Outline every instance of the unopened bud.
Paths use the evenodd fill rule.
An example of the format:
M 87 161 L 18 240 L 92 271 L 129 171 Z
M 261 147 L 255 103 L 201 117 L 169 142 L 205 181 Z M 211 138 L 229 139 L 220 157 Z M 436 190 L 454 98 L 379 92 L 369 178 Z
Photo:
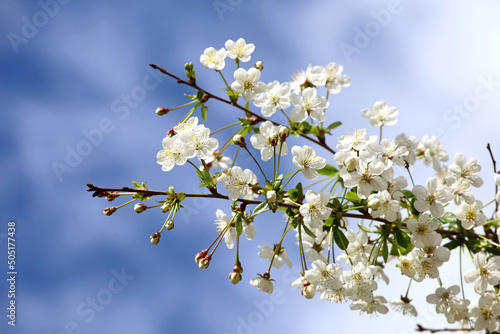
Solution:
M 174 228 L 174 224 L 173 220 L 168 220 L 166 224 L 167 231 L 168 230 L 172 230 Z
M 278 139 L 278 135 L 273 135 L 273 136 L 269 138 L 269 141 L 272 147 L 277 146 L 279 138 Z
M 205 250 L 207 249 L 203 250 L 195 255 L 195 261 L 198 265 L 199 263 L 207 254 L 207 250 Z
M 174 129 L 172 127 L 171 129 L 167 131 L 167 136 L 169 137 L 173 137 L 176 133 Z
M 160 232 L 158 232 L 154 233 L 154 234 L 150 236 L 150 240 L 153 245 L 157 245 L 160 241 L 160 238 L 161 236 Z
M 118 192 L 116 191 L 111 191 L 113 192 L 108 192 L 106 196 L 106 199 L 110 202 L 117 198 L 118 196 L 119 198 Z
M 290 133 L 288 128 L 283 126 L 280 126 L 279 133 L 279 139 L 281 142 L 285 142 L 287 137 L 288 137 Z
M 161 207 L 161 211 L 164 213 L 166 213 L 171 210 L 172 206 L 172 203 L 170 202 L 166 203 L 164 203 Z
M 211 259 L 211 255 L 207 255 L 198 262 L 198 265 L 200 269 L 207 269 L 209 266 Z
M 233 138 L 233 143 L 236 145 L 240 146 L 241 148 L 245 148 L 246 146 L 245 138 L 243 136 L 239 135 L 235 135 Z
M 304 288 L 302 290 L 302 295 L 308 299 L 312 299 L 315 296 L 316 290 L 314 286 L 308 282 L 304 284 Z
M 268 192 L 267 190 L 266 197 L 269 204 L 274 204 L 276 201 L 276 192 L 273 190 L 269 190 Z
M 242 275 L 238 272 L 237 272 L 234 271 L 229 274 L 229 278 L 232 284 L 237 284 L 241 281 L 242 277 Z
M 111 216 L 115 211 L 116 213 L 117 208 L 113 206 L 112 207 L 108 207 L 103 210 L 104 214 L 108 216 Z
M 147 210 L 148 207 L 142 203 L 136 203 L 134 207 L 134 211 L 137 213 L 141 213 Z
M 167 114 L 170 110 L 166 108 L 165 108 L 160 107 L 156 109 L 156 114 L 160 116 Z
M 255 62 L 254 67 L 260 71 L 262 71 L 264 67 L 264 65 L 262 61 L 260 60 L 259 60 Z

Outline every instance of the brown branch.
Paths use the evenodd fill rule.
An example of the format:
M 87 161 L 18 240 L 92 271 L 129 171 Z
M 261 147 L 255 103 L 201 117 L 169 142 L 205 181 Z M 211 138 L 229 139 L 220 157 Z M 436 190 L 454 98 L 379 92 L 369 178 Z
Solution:
M 210 98 L 212 98 L 224 103 L 231 105 L 245 112 L 250 114 L 255 117 L 261 122 L 268 121 L 272 122 L 276 126 L 283 125 L 271 120 L 266 119 L 259 115 L 240 105 L 229 100 L 224 99 L 205 90 L 201 88 L 195 83 L 184 80 L 180 78 L 160 67 L 154 64 L 150 64 L 151 67 L 158 70 L 164 74 L 173 78 L 180 84 L 184 84 L 196 89 L 201 90 Z M 337 153 L 325 143 L 319 141 L 304 134 L 300 135 L 305 138 L 332 153 L 332 154 Z
M 450 332 L 469 331 L 474 331 L 474 329 L 472 328 L 450 328 L 436 329 L 432 329 L 426 328 L 422 326 L 419 324 L 417 324 L 417 328 L 416 331 L 419 332 L 429 331 L 431 333 L 446 332 Z
M 100 196 L 105 196 L 111 192 L 115 192 L 116 195 L 120 195 L 120 192 L 128 193 L 132 192 L 144 194 L 150 196 L 167 195 L 166 191 L 159 191 L 147 189 L 137 189 L 128 187 L 118 188 L 102 188 L 94 186 L 94 185 L 87 182 L 88 190 L 93 192 L 93 197 Z M 367 214 L 357 214 L 345 212 L 344 211 L 343 216 L 349 218 L 365 219 L 377 221 L 387 224 L 391 224 L 393 223 L 381 218 L 374 218 Z M 217 193 L 206 194 L 192 193 L 184 193 L 185 197 L 198 198 L 211 198 L 229 200 L 228 196 Z M 240 198 L 236 201 L 249 205 L 248 204 L 258 205 L 266 201 L 264 201 Z M 460 232 L 447 230 L 438 229 L 437 232 L 443 235 L 451 236 L 461 234 Z M 288 208 L 297 209 L 301 206 L 289 203 L 277 202 L 278 206 Z
M 493 169 L 494 173 L 497 173 L 496 166 L 496 162 L 493 155 L 490 144 L 489 142 L 486 147 L 490 154 L 493 165 Z M 497 212 L 499 208 L 499 204 L 497 201 L 495 207 L 495 213 L 494 211 L 493 217 L 494 217 L 496 212 Z M 498 192 L 498 187 L 495 183 L 495 197 Z

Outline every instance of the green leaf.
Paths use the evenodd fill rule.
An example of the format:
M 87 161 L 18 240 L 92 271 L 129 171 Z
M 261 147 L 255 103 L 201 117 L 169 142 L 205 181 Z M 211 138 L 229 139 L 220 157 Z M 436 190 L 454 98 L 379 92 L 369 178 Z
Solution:
M 358 193 L 352 192 L 348 192 L 345 197 L 350 201 L 354 203 L 357 203 L 361 201 L 361 200 L 357 194 Z
M 290 199 L 294 201 L 297 201 L 299 197 L 299 193 L 297 189 L 293 188 L 295 189 L 290 189 L 288 192 Z
M 256 215 L 260 214 L 268 208 L 268 203 L 266 202 L 262 202 L 254 209 L 253 214 Z
M 311 231 L 309 229 L 305 224 L 302 224 L 302 226 L 304 229 L 304 230 L 310 237 L 315 238 L 316 238 L 315 234 Z
M 296 188 L 300 195 L 304 194 L 303 193 L 303 188 L 301 182 L 299 182 L 296 187 Z
M 241 235 L 243 230 L 242 223 L 242 219 L 240 215 L 238 214 L 236 217 L 235 222 L 236 232 L 237 230 L 237 235 L 239 236 Z
M 332 177 L 338 174 L 338 169 L 331 165 L 327 164 L 326 163 L 325 167 L 316 171 L 321 175 L 323 175 Z
M 204 95 L 205 94 L 203 90 L 199 90 L 197 93 L 197 97 L 196 95 L 197 100 L 201 101 Z
M 373 231 L 366 227 L 360 224 L 358 224 L 358 227 L 362 230 L 368 233 L 375 233 L 375 231 Z
M 201 115 L 204 121 L 208 120 L 207 119 L 207 106 L 203 105 L 202 104 L 201 111 Z
M 407 199 L 415 198 L 415 196 L 411 191 L 404 189 L 405 190 L 401 190 L 401 191 Z
M 331 123 L 326 129 L 327 132 L 332 130 L 336 128 L 342 124 L 340 121 L 336 121 L 338 122 Z
M 408 247 L 408 242 L 407 237 L 409 240 L 409 237 L 405 234 L 403 232 L 399 231 L 400 232 L 395 234 L 395 239 L 399 246 L 405 249 Z
M 349 241 L 344 234 L 340 229 L 334 229 L 334 238 L 335 242 L 340 249 L 342 250 L 346 250 L 349 244 Z
M 456 240 L 452 240 L 454 241 L 451 241 L 443 245 L 445 247 L 449 249 L 450 250 L 452 250 L 460 246 L 461 244 L 462 243 Z
M 386 264 L 388 259 L 389 253 L 387 242 L 387 239 L 384 238 L 384 241 L 382 245 L 382 255 L 384 260 L 384 264 L 385 262 Z

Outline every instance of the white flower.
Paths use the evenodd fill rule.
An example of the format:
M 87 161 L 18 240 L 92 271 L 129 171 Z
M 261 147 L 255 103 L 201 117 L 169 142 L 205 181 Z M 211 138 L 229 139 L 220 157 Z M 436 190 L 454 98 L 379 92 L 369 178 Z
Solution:
M 235 42 L 231 40 L 226 41 L 225 46 L 227 52 L 227 56 L 232 59 L 237 59 L 242 62 L 246 62 L 250 60 L 252 54 L 256 46 L 252 43 L 247 44 L 243 38 L 240 38 Z
M 462 178 L 470 181 L 472 186 L 476 187 L 480 187 L 483 183 L 482 179 L 479 175 L 481 168 L 477 163 L 475 158 L 471 158 L 467 161 L 464 154 L 460 153 L 456 153 L 455 158 L 455 163 L 448 167 L 450 173 L 458 179 Z
M 290 117 L 293 121 L 297 122 L 301 122 L 306 120 L 309 115 L 312 119 L 318 122 L 323 122 L 326 118 L 324 110 L 330 105 L 326 98 L 321 96 L 317 96 L 317 92 L 316 88 L 308 87 L 302 91 L 302 97 L 298 94 L 292 93 L 290 96 L 290 100 L 294 106 L 290 113 Z
M 368 236 L 366 232 L 360 229 L 356 233 L 350 228 L 345 234 L 345 235 L 349 242 L 346 252 L 338 257 L 337 260 L 343 260 L 348 262 L 349 258 L 354 263 L 362 263 L 367 264 L 373 246 L 367 242 L 369 242 Z
M 340 92 L 342 87 L 349 87 L 351 83 L 350 77 L 345 74 L 342 74 L 343 66 L 332 62 L 326 65 L 326 81 L 325 85 L 328 90 L 331 94 L 336 94 Z
M 470 181 L 466 179 L 457 179 L 450 187 L 452 194 L 454 197 L 454 202 L 456 205 L 460 205 L 463 201 L 469 204 L 474 204 L 475 200 L 474 196 L 470 193 L 471 188 L 472 190 L 472 185 Z
M 305 233 L 302 234 L 302 245 L 303 245 L 306 258 L 307 259 L 311 258 L 313 260 L 320 260 L 324 262 L 328 262 L 323 252 L 324 249 L 327 249 L 328 245 L 326 238 L 327 232 L 323 231 L 322 227 L 317 228 L 312 230 L 316 238 L 314 238 Z M 298 231 L 296 236 L 299 237 Z M 299 243 L 297 240 L 297 246 Z
M 474 225 L 478 226 L 482 226 L 487 222 L 487 218 L 482 211 L 483 206 L 482 202 L 478 200 L 473 204 L 462 203 L 460 207 L 456 210 L 455 215 L 461 221 L 463 229 L 471 229 Z
M 426 277 L 433 278 L 439 278 L 439 272 L 437 268 L 443 264 L 437 257 L 433 257 L 429 258 L 425 257 L 420 259 L 417 263 L 415 274 L 413 278 L 416 282 L 422 282 Z
M 479 294 L 484 294 L 486 290 L 488 283 L 494 286 L 500 283 L 500 256 L 494 256 L 487 260 L 487 255 L 483 252 L 479 252 L 474 255 L 473 262 L 477 269 L 472 269 L 467 272 L 464 276 L 466 282 L 469 283 L 475 282 L 474 286 L 474 290 Z
M 279 141 L 279 133 L 283 126 L 274 126 L 270 121 L 266 121 L 261 123 L 259 127 L 260 133 L 253 135 L 250 139 L 251 143 L 253 147 L 260 150 L 262 160 L 267 161 L 271 159 L 275 153 L 278 154 L 280 149 L 277 145 L 281 142 L 281 156 L 286 155 L 288 151 L 288 147 L 286 143 Z
M 182 133 L 194 130 L 198 125 L 198 117 L 190 117 L 187 121 L 180 123 L 173 128 L 175 133 L 175 134 L 180 136 Z
M 254 100 L 255 94 L 264 92 L 266 90 L 266 86 L 263 82 L 259 81 L 261 72 L 257 68 L 252 67 L 247 71 L 242 68 L 237 69 L 234 73 L 234 77 L 235 81 L 231 85 L 231 89 L 236 92 L 240 93 L 245 101 L 249 101 Z
M 407 301 L 403 301 L 400 297 L 399 299 L 395 299 L 388 302 L 388 303 L 395 311 L 400 312 L 404 315 L 407 315 L 416 317 L 418 314 L 414 306 L 409 303 L 411 302 Z
M 436 304 L 436 312 L 440 314 L 445 313 L 450 305 L 450 301 L 460 292 L 460 288 L 457 284 L 447 288 L 441 287 L 437 288 L 434 294 L 431 294 L 426 297 L 426 301 L 431 304 Z
M 179 135 L 179 137 L 187 147 L 191 149 L 192 154 L 187 157 L 190 158 L 196 156 L 200 159 L 205 159 L 211 156 L 218 147 L 219 145 L 218 141 L 214 138 L 210 138 L 210 129 L 205 127 L 204 125 L 199 125 L 194 128 L 195 129 L 184 131 Z
M 372 126 L 377 127 L 383 126 L 385 125 L 390 126 L 396 124 L 397 120 L 396 117 L 400 111 L 395 107 L 390 107 L 383 101 L 378 101 L 374 103 L 373 109 L 363 109 L 361 113 L 363 117 L 367 118 Z
M 377 296 L 367 300 L 358 300 L 354 302 L 350 305 L 350 310 L 360 310 L 360 313 L 375 314 L 379 313 L 384 314 L 388 313 L 388 308 L 383 304 L 387 303 L 386 299 L 382 296 Z
M 175 165 L 181 165 L 185 164 L 187 160 L 187 156 L 184 154 L 185 152 L 182 142 L 179 138 L 175 138 L 166 136 L 162 142 L 163 150 L 160 150 L 157 154 L 157 163 L 162 165 L 162 170 L 166 171 L 170 171 Z
M 225 65 L 226 52 L 227 51 L 223 48 L 217 51 L 214 47 L 210 47 L 205 49 L 203 55 L 200 56 L 200 61 L 204 66 L 208 68 L 212 68 L 219 71 L 223 69 Z
M 386 190 L 373 194 L 368 197 L 368 205 L 370 206 L 369 211 L 370 215 L 374 218 L 384 218 L 389 221 L 392 222 L 396 220 L 398 216 L 399 210 L 399 204 L 397 200 L 392 200 L 390 193 Z
M 322 292 L 326 290 L 334 290 L 338 289 L 342 287 L 342 283 L 340 277 L 342 274 L 342 268 L 337 264 L 332 263 L 328 264 L 320 260 L 316 260 L 311 263 L 312 269 L 307 270 L 304 275 L 305 279 L 313 284 L 318 292 Z
M 482 331 L 486 329 L 490 332 L 496 332 L 500 327 L 500 322 L 498 318 L 500 315 L 500 303 L 496 302 L 494 296 L 488 293 L 480 297 L 477 305 L 472 306 L 471 311 L 471 315 L 476 318 L 474 329 L 478 331 Z
M 359 261 L 352 267 L 352 271 L 344 271 L 343 274 L 342 279 L 346 284 L 346 288 L 348 297 L 353 301 L 362 300 L 369 302 L 373 299 L 373 293 L 377 288 L 377 283 L 371 278 L 376 274 L 377 270 L 375 266 L 371 265 L 367 266 Z
M 388 184 L 380 175 L 385 169 L 383 162 L 377 159 L 369 163 L 363 160 L 358 160 L 358 168 L 354 171 L 349 173 L 346 168 L 341 168 L 339 175 L 343 178 L 345 187 L 357 187 L 357 193 L 360 198 L 364 199 L 368 197 L 373 190 L 379 191 L 383 191 L 387 189 Z
M 272 294 L 273 290 L 273 284 L 268 273 L 266 273 L 262 275 L 258 274 L 258 276 L 254 278 L 250 281 L 250 285 L 257 287 L 258 291 L 266 292 L 270 294 Z
M 408 150 L 406 146 L 400 144 L 395 142 L 394 140 L 382 139 L 380 145 L 376 143 L 369 143 L 367 146 L 367 150 L 373 154 L 380 155 L 380 159 L 383 161 L 386 166 L 386 169 L 392 167 L 393 163 L 401 167 L 405 167 L 405 162 L 404 158 L 408 155 Z
M 318 175 L 317 169 L 323 169 L 326 165 L 326 159 L 323 158 L 316 155 L 316 153 L 314 149 L 306 145 L 305 144 L 302 148 L 298 146 L 293 146 L 291 151 L 293 156 L 292 160 L 294 165 L 302 171 L 302 173 L 307 179 L 312 180 L 316 179 Z
M 251 191 L 249 185 L 257 183 L 257 179 L 255 175 L 251 170 L 247 169 L 243 170 L 238 166 L 235 166 L 229 169 L 228 169 L 226 174 L 222 174 L 217 181 L 223 183 L 225 188 L 230 192 L 229 196 L 228 196 L 230 200 L 235 201 L 241 197 L 247 196 Z
M 254 105 L 261 108 L 262 115 L 266 117 L 270 117 L 275 113 L 277 109 L 286 109 L 290 107 L 290 97 L 291 87 L 289 83 L 285 83 L 281 84 L 277 81 L 273 81 L 267 85 L 266 91 L 256 95 L 254 101 Z
M 401 145 L 406 146 L 408 150 L 408 155 L 403 157 L 404 160 L 410 165 L 414 165 L 416 161 L 416 154 L 415 150 L 416 150 L 419 144 L 419 141 L 417 137 L 413 136 L 408 137 L 403 133 L 402 133 L 395 138 L 396 142 Z
M 414 204 L 415 208 L 420 212 L 424 212 L 430 210 L 431 214 L 436 218 L 441 218 L 444 212 L 444 207 L 442 203 L 446 204 L 446 203 L 450 202 L 453 198 L 449 188 L 444 186 L 438 186 L 437 177 L 429 177 L 426 182 L 426 187 L 419 185 L 415 186 L 412 191 L 415 195 L 417 199 Z
M 313 190 L 308 190 L 305 196 L 306 203 L 302 204 L 299 209 L 300 213 L 304 218 L 304 223 L 308 225 L 309 228 L 315 228 L 321 225 L 324 220 L 328 219 L 332 210 L 332 209 L 326 206 L 331 197 L 331 194 L 322 192 L 318 193 Z
M 312 85 L 317 86 L 324 86 L 326 82 L 327 71 L 326 70 L 323 66 L 318 65 L 313 67 L 310 63 L 307 68 L 306 73 L 307 81 L 311 83 Z
M 417 156 L 424 159 L 425 164 L 428 165 L 432 164 L 433 168 L 436 170 L 438 170 L 440 166 L 440 161 L 444 162 L 448 161 L 448 154 L 443 149 L 438 139 L 434 136 L 430 137 L 427 135 L 425 135 L 422 140 L 417 149 Z
M 337 144 L 337 149 L 340 151 L 348 151 L 352 149 L 357 151 L 361 151 L 365 150 L 368 144 L 376 141 L 377 137 L 376 135 L 368 136 L 366 129 L 358 129 L 351 134 L 349 133 L 338 138 L 339 144 Z
M 417 258 L 415 258 L 412 252 L 411 252 L 406 255 L 402 256 L 400 256 L 396 265 L 401 271 L 401 273 L 411 278 L 415 277 L 416 270 L 419 264 L 419 262 Z
M 441 235 L 434 231 L 440 226 L 437 222 L 431 219 L 428 214 L 425 213 L 420 215 L 418 221 L 412 218 L 406 221 L 407 228 L 412 232 L 411 240 L 412 244 L 418 247 L 426 247 L 439 246 L 442 239 Z
M 207 165 L 210 167 L 217 169 L 225 170 L 229 168 L 229 166 L 231 166 L 233 161 L 230 157 L 226 156 L 220 154 L 216 151 L 209 157 L 205 160 Z
M 258 254 L 261 258 L 273 261 L 272 262 L 272 266 L 278 268 L 282 267 L 283 263 L 287 264 L 289 268 L 292 268 L 292 263 L 288 256 L 286 249 L 281 246 L 276 255 L 276 249 L 278 246 L 274 244 L 274 249 L 265 244 L 257 246 L 262 249 Z

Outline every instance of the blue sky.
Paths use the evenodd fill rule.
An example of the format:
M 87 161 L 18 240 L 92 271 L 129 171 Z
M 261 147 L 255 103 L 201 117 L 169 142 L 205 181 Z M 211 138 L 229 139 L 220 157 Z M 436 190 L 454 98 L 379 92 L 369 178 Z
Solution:
M 101 213 L 108 202 L 93 198 L 85 190 L 87 181 L 100 186 L 119 187 L 131 185 L 132 180 L 146 183 L 153 189 L 167 189 L 170 184 L 189 193 L 197 190 L 195 177 L 188 168 L 177 168 L 169 173 L 162 172 L 155 159 L 166 131 L 180 120 L 181 113 L 158 117 L 153 111 L 158 107 L 174 107 L 184 102 L 183 93 L 193 93 L 168 78 L 153 75 L 147 64 L 154 63 L 182 76 L 184 62 L 193 61 L 200 85 L 217 92 L 221 80 L 211 71 L 203 71 L 198 57 L 207 46 L 222 47 L 227 39 L 243 37 L 257 46 L 251 60 L 264 60 L 263 81 L 288 81 L 291 74 L 312 64 L 341 63 L 353 84 L 331 100 L 331 120 L 344 122 L 337 135 L 370 125 L 360 115 L 360 110 L 382 99 L 400 109 L 398 126 L 385 129 L 385 136 L 434 134 L 441 138 L 452 159 L 457 151 L 478 158 L 486 184 L 476 195 L 487 203 L 493 196 L 491 161 L 485 148 L 489 141 L 500 159 L 499 107 L 500 103 L 500 24 L 498 20 L 500 5 L 495 1 L 358 1 L 278 1 L 254 2 L 248 0 L 139 2 L 99 1 L 5 1 L 0 16 L 0 94 L 3 120 L 0 124 L 2 180 L 0 222 L 0 268 L 5 268 L 7 242 L 2 237 L 10 220 L 17 221 L 18 327 L 14 330 L 5 324 L 6 280 L 0 282 L 1 333 L 61 333 L 80 329 L 82 333 L 161 333 L 165 332 L 260 333 L 311 330 L 322 333 L 360 332 L 369 328 L 371 333 L 382 333 L 389 319 L 397 332 L 413 332 L 415 320 L 396 314 L 370 318 L 349 310 L 347 305 L 305 300 L 288 285 L 299 269 L 278 269 L 275 300 L 246 284 L 255 273 L 264 271 L 265 263 L 257 258 L 258 244 L 275 242 L 281 227 L 270 215 L 257 223 L 257 240 L 244 243 L 242 251 L 246 257 L 244 280 L 236 288 L 226 279 L 234 260 L 233 252 L 222 248 L 208 271 L 198 270 L 193 260 L 194 254 L 207 246 L 215 236 L 215 210 L 227 204 L 220 201 L 192 201 L 160 244 L 152 247 L 148 237 L 165 221 L 162 213 L 148 212 L 138 215 L 130 210 L 121 210 L 110 218 Z M 229 109 L 212 101 L 208 126 L 214 129 L 224 124 Z M 392 270 L 395 287 L 386 294 L 395 299 L 404 292 L 407 282 L 399 282 L 400 274 Z M 421 167 L 414 172 L 422 184 L 431 171 Z M 432 325 L 438 318 L 425 311 L 420 322 Z M 433 281 L 413 290 L 416 300 L 425 286 L 434 287 Z M 80 159 L 68 157 L 75 149 L 86 153 Z M 53 166 L 67 165 L 64 173 L 56 173 Z M 93 134 L 93 145 L 83 143 Z M 127 96 L 137 97 L 127 104 Z M 92 309 L 93 299 L 100 303 Z

